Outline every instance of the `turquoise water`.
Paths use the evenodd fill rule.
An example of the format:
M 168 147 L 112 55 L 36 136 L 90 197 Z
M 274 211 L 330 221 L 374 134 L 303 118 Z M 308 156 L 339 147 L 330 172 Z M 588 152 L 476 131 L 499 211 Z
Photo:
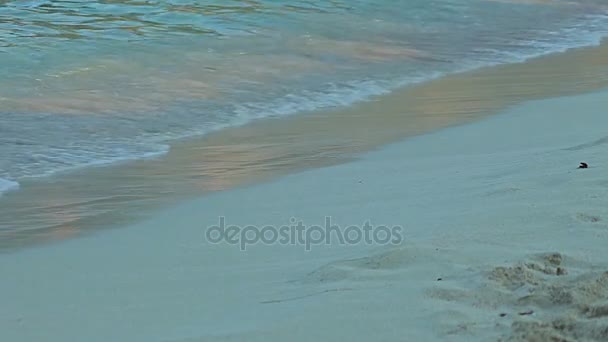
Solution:
M 62 171 L 126 160 L 158 156 L 168 152 L 174 139 L 198 135 L 263 118 L 290 115 L 351 104 L 402 86 L 481 66 L 522 61 L 535 56 L 598 43 L 608 32 L 608 6 L 599 0 L 577 1 L 406 0 L 310 1 L 0 1 L 0 98 L 0 192 L 16 188 L 23 178 L 44 177 Z

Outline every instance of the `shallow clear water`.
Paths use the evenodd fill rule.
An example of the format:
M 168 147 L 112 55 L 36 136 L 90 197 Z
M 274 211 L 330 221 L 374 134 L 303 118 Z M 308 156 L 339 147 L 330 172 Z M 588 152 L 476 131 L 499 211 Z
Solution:
M 600 0 L 558 1 L 425 0 L 291 1 L 99 1 L 0 1 L 0 73 L 0 191 L 18 188 L 17 183 L 25 178 L 46 176 L 61 171 L 124 160 L 157 156 L 167 152 L 173 139 L 206 133 L 260 118 L 288 115 L 350 104 L 401 86 L 480 66 L 521 61 L 534 56 L 597 43 L 608 33 L 608 6 Z

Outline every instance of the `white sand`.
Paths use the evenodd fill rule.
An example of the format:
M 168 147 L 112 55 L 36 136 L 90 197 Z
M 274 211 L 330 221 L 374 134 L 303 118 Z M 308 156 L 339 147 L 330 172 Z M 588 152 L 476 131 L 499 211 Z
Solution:
M 542 341 L 608 341 L 608 218 L 608 93 L 603 93 L 533 102 L 477 123 L 444 130 L 396 144 L 351 163 L 292 175 L 271 183 L 215 194 L 160 213 L 148 222 L 50 246 L 32 248 L 0 256 L 0 341 L 481 341 L 505 340 Z M 343 227 L 371 220 L 373 224 L 403 225 L 405 242 L 399 247 L 359 246 L 313 246 L 312 252 L 304 252 L 302 246 L 254 246 L 243 252 L 231 244 L 211 245 L 204 241 L 204 227 L 216 223 L 218 215 L 226 215 L 229 224 L 285 225 L 293 215 L 308 224 L 322 223 L 327 214 Z M 582 160 L 590 163 L 590 169 L 576 170 Z

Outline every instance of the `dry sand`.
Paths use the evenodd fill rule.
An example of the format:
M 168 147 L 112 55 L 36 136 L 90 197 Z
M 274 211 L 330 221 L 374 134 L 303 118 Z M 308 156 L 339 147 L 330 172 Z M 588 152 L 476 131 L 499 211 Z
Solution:
M 214 194 L 159 213 L 137 225 L 46 246 L 26 249 L 0 256 L 0 341 L 527 341 L 608 341 L 608 175 L 607 91 L 592 94 L 530 102 L 483 121 L 447 129 L 394 144 L 351 163 L 303 172 L 273 182 Z M 400 246 L 315 246 L 307 253 L 302 246 L 255 245 L 243 252 L 235 245 L 205 243 L 205 227 L 216 223 L 221 214 L 232 224 L 282 225 L 294 216 L 309 225 L 322 223 L 326 215 L 342 226 L 370 221 L 374 224 L 402 225 L 405 239 Z M 576 169 L 582 160 L 589 163 L 589 169 Z

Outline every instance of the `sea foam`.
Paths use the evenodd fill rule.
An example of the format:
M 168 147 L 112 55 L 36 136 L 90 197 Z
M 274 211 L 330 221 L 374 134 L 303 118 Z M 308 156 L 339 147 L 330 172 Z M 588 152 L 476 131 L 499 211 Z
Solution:
M 13 190 L 15 190 L 19 188 L 19 183 L 12 181 L 0 178 L 0 197 L 1 197 L 3 193 Z

